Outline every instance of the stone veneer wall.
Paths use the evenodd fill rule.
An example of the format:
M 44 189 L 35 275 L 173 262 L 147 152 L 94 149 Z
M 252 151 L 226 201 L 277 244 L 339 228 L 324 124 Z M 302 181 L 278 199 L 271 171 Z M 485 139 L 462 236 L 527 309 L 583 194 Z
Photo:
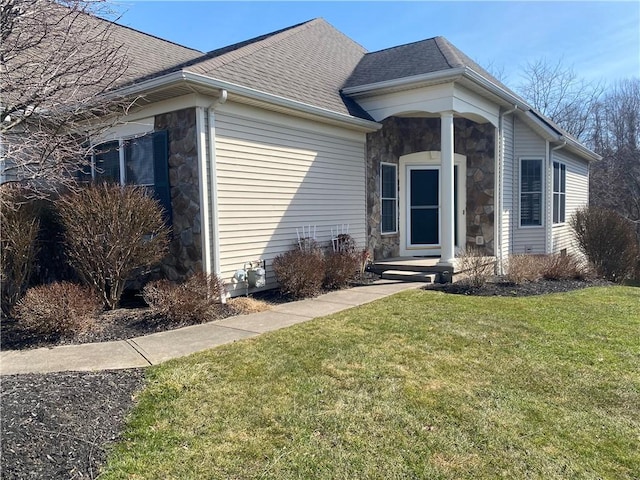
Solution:
M 194 107 L 155 116 L 155 130 L 168 130 L 169 156 L 169 175 L 172 209 L 172 238 L 169 249 L 169 254 L 161 267 L 163 275 L 170 280 L 181 281 L 187 276 L 202 269 L 201 224 L 200 213 L 196 114 Z
M 367 135 L 367 202 L 369 251 L 373 252 L 374 260 L 399 256 L 399 234 L 380 234 L 380 162 L 399 164 L 399 156 L 424 151 L 440 151 L 440 118 L 408 118 L 390 117 L 382 122 L 383 128 L 378 131 Z M 467 246 L 476 246 L 476 236 L 484 236 L 484 245 L 478 246 L 486 255 L 493 255 L 494 217 L 494 127 L 490 124 L 478 124 L 465 119 L 454 119 L 454 152 L 467 157 Z

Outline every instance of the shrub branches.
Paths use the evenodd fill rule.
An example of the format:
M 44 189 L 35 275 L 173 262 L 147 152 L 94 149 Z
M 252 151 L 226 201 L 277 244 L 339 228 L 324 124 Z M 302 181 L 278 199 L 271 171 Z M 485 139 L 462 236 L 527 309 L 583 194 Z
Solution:
M 29 278 L 34 265 L 37 252 L 37 239 L 39 228 L 39 221 L 34 211 L 33 205 L 22 201 L 20 189 L 10 185 L 3 185 L 1 194 L 3 198 L 0 204 L 0 268 L 1 298 L 2 312 L 8 315 L 11 309 L 23 294 L 28 284 Z
M 611 281 L 620 282 L 632 274 L 637 265 L 640 254 L 640 247 L 633 226 L 630 222 L 614 211 L 593 207 L 586 207 L 577 211 L 569 221 L 574 233 L 579 247 L 593 266 L 597 274 Z
M 146 195 L 143 188 L 131 186 L 122 187 L 115 185 L 100 184 L 91 186 L 79 192 L 62 197 L 59 202 L 59 211 L 65 230 L 65 244 L 70 261 L 84 282 L 94 290 L 109 309 L 115 309 L 123 291 L 127 280 L 137 271 L 147 268 L 160 261 L 167 252 L 168 238 L 168 231 L 163 222 L 161 208 L 157 201 Z

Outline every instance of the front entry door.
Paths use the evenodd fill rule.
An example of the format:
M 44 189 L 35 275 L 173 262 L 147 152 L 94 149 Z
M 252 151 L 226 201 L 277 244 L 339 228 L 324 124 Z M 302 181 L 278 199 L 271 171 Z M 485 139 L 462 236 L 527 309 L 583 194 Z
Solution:
M 407 228 L 406 249 L 414 252 L 415 255 L 440 255 L 441 223 L 440 194 L 440 167 L 435 165 L 408 165 L 406 174 L 407 178 L 407 201 L 406 222 Z M 457 164 L 454 168 L 454 236 L 455 246 L 459 245 L 458 236 L 459 230 L 458 225 L 459 215 L 458 168 Z
M 399 158 L 400 187 L 399 204 L 400 209 L 399 252 L 401 256 L 439 256 L 441 252 L 442 215 L 441 206 L 441 165 L 440 152 L 436 151 L 410 153 Z M 466 242 L 466 157 L 455 153 L 454 162 L 454 243 L 458 249 Z
M 440 243 L 440 211 L 439 188 L 439 167 L 419 167 L 413 166 L 408 168 L 409 189 L 408 194 L 409 198 L 408 205 L 408 239 L 410 248 L 428 247 L 438 247 Z

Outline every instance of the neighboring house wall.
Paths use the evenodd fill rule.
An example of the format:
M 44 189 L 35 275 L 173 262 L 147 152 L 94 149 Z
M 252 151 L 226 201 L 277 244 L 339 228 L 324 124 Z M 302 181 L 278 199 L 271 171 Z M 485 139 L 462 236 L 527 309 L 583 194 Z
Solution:
M 380 163 L 389 163 L 398 165 L 400 156 L 423 151 L 440 151 L 440 120 L 432 118 L 409 118 L 391 117 L 382 121 L 383 128 L 367 135 L 367 208 L 369 249 L 373 252 L 375 260 L 399 256 L 400 232 L 392 234 L 380 234 Z M 455 153 L 467 156 L 467 246 L 476 246 L 476 237 L 482 236 L 485 244 L 481 247 L 488 255 L 493 255 L 494 235 L 494 177 L 495 154 L 494 127 L 490 124 L 478 124 L 469 120 L 458 118 L 454 122 Z
M 231 282 L 234 273 L 248 261 L 266 260 L 267 287 L 276 287 L 272 264 L 274 257 L 294 248 L 297 243 L 297 229 L 308 226 L 315 229 L 318 241 L 327 247 L 331 237 L 331 229 L 343 224 L 349 226 L 349 233 L 361 247 L 365 247 L 365 134 L 235 104 L 228 103 L 220 107 L 215 116 L 217 187 L 221 277 L 226 282 Z
M 172 210 L 172 237 L 169 249 L 170 254 L 165 258 L 162 267 L 163 274 L 170 280 L 183 280 L 187 276 L 202 269 L 202 257 L 198 162 L 196 118 L 195 108 L 188 108 L 155 116 L 155 130 L 168 130 L 169 158 L 169 176 Z
M 554 223 L 552 233 L 553 242 L 552 253 L 558 253 L 565 249 L 570 253 L 576 253 L 578 252 L 573 233 L 569 223 L 575 212 L 582 207 L 588 204 L 589 166 L 587 162 L 578 158 L 565 150 L 561 149 L 552 153 L 552 162 L 560 162 L 566 165 L 566 198 L 565 223 L 555 224 Z
M 546 166 L 546 141 L 534 132 L 522 122 L 516 118 L 514 124 L 514 160 L 513 183 L 513 200 L 514 212 L 512 236 L 511 244 L 512 248 L 510 253 L 519 254 L 527 253 L 536 254 L 546 253 L 545 232 L 546 215 L 544 211 L 542 225 L 538 226 L 528 226 L 524 227 L 520 225 L 520 167 L 521 159 L 541 159 L 543 167 L 542 175 L 543 183 L 543 207 L 545 204 L 546 193 L 544 182 L 547 177 Z

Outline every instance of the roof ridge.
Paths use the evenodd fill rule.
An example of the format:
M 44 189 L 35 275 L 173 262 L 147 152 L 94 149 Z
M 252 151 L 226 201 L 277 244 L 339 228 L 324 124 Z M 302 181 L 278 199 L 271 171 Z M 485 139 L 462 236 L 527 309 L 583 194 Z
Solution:
M 323 20 L 316 18 L 288 27 L 272 32 L 241 42 L 209 52 L 201 57 L 195 59 L 186 66 L 194 65 L 206 61 L 213 68 L 218 68 L 238 60 L 270 46 L 303 30 L 309 28 L 313 25 Z
M 370 52 L 367 52 L 367 54 L 374 54 L 387 51 L 412 45 L 432 40 L 434 40 L 439 37 L 431 37 L 424 39 L 415 41 L 389 47 L 383 49 Z
M 456 68 L 463 67 L 466 65 L 458 56 L 456 51 L 453 46 L 445 37 L 441 36 L 434 37 L 436 46 L 443 56 L 445 60 L 451 68 Z

